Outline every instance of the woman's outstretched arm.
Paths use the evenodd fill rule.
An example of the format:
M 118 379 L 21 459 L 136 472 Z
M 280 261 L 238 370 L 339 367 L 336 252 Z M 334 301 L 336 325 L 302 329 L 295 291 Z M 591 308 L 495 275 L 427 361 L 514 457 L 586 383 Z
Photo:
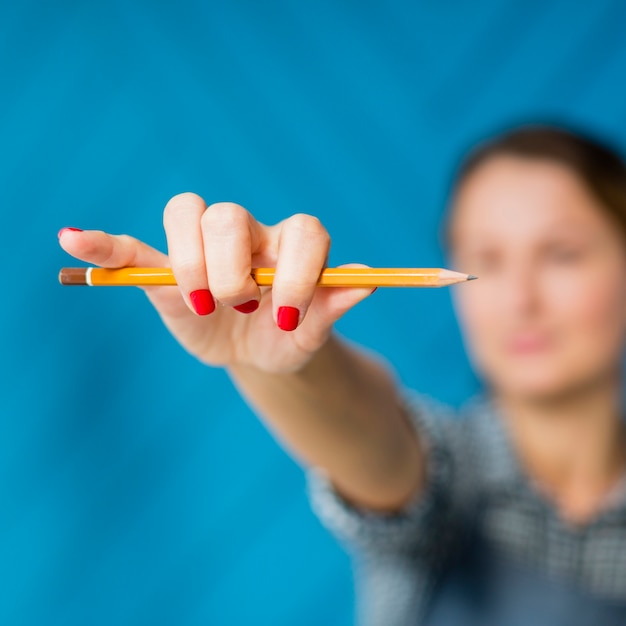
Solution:
M 388 369 L 379 360 L 337 339 L 332 332 L 333 322 L 371 293 L 371 288 L 316 288 L 318 276 L 326 264 L 331 238 L 316 217 L 297 214 L 271 227 L 260 223 L 244 208 L 228 202 L 207 206 L 199 196 L 189 193 L 173 197 L 164 210 L 164 224 L 168 245 L 168 256 L 127 235 L 113 235 L 98 231 L 62 230 L 59 243 L 68 253 L 88 263 L 108 267 L 171 267 L 179 286 L 143 288 L 169 330 L 185 349 L 208 365 L 226 367 L 238 388 L 272 431 L 302 462 L 324 469 L 338 490 L 357 506 L 393 511 L 419 492 L 424 480 L 425 457 L 404 413 L 395 382 Z M 276 267 L 273 287 L 260 289 L 251 277 L 251 267 Z
M 229 368 L 230 375 L 242 394 L 280 441 L 305 464 L 323 469 L 339 492 L 354 505 L 376 510 L 391 511 L 399 509 L 421 489 L 425 481 L 425 459 L 414 430 L 410 424 L 395 382 L 387 366 L 375 357 L 333 335 L 300 370 L 288 373 L 269 375 L 253 367 L 237 366 Z

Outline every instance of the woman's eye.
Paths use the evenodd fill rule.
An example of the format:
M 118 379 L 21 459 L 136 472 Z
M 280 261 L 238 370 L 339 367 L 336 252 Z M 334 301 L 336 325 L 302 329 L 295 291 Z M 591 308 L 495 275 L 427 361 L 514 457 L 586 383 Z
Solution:
M 549 250 L 547 255 L 550 260 L 559 263 L 572 263 L 576 262 L 580 259 L 582 255 L 581 251 L 577 249 L 561 248 L 554 248 L 556 249 Z
M 494 256 L 486 255 L 468 259 L 467 267 L 471 268 L 472 273 L 483 276 L 487 274 L 496 272 L 500 265 L 500 259 Z

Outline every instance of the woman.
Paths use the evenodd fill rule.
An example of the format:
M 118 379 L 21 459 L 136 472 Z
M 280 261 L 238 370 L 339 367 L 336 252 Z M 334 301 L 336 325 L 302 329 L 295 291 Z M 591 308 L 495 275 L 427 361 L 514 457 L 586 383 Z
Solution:
M 316 281 L 328 255 L 330 237 L 316 218 L 297 214 L 270 228 L 257 222 L 244 208 L 231 204 L 207 205 L 193 193 L 175 196 L 163 213 L 169 257 L 130 237 L 65 228 L 59 235 L 64 250 L 86 262 L 110 267 L 171 265 L 180 289 L 151 287 L 145 291 L 171 332 L 185 348 L 206 364 L 224 366 L 241 392 L 284 444 L 311 469 L 311 486 L 316 510 L 355 555 L 362 624 L 532 624 L 626 623 L 626 432 L 622 418 L 621 363 L 626 331 L 626 167 L 615 154 L 591 140 L 555 127 L 524 127 L 480 145 L 461 168 L 451 205 L 447 236 L 453 266 L 479 276 L 478 281 L 455 288 L 455 301 L 471 357 L 488 393 L 468 405 L 466 420 L 450 420 L 434 402 L 400 390 L 386 364 L 332 334 L 333 322 L 372 292 L 367 289 L 315 289 Z M 276 266 L 274 288 L 261 291 L 249 276 L 251 266 Z

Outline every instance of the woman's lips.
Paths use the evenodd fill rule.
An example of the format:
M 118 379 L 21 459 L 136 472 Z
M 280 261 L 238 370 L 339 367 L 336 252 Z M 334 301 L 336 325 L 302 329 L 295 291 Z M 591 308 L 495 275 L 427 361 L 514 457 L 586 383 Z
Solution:
M 534 354 L 544 352 L 550 347 L 551 342 L 547 335 L 529 334 L 528 334 L 514 336 L 511 340 L 507 342 L 508 351 L 513 354 L 522 355 Z

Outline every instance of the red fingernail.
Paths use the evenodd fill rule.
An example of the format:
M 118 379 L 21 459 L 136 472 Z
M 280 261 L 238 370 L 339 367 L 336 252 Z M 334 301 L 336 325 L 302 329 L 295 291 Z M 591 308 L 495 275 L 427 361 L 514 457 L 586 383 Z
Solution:
M 215 309 L 215 303 L 211 293 L 208 289 L 199 289 L 201 290 L 196 290 L 190 293 L 190 299 L 193 307 L 197 314 L 202 316 L 211 314 Z
M 233 307 L 237 311 L 242 313 L 249 314 L 257 310 L 259 306 L 259 301 L 254 299 L 247 302 Z
M 64 227 L 66 228 L 62 228 L 58 233 L 58 237 L 60 238 L 62 234 L 66 231 L 83 232 L 83 230 L 78 228 L 70 227 Z
M 288 306 L 280 306 L 277 312 L 277 324 L 279 328 L 285 331 L 292 331 L 297 328 L 299 319 L 299 311 L 297 308 Z

